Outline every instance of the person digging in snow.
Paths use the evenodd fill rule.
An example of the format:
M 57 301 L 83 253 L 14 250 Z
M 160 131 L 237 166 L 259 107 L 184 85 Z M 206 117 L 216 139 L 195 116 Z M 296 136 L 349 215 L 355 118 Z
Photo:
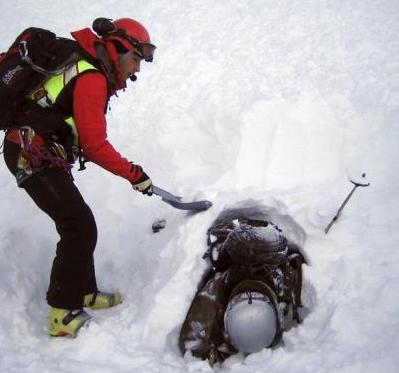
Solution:
M 93 255 L 97 239 L 97 230 L 94 216 L 74 183 L 70 171 L 71 165 L 78 157 L 82 167 L 82 157 L 95 163 L 112 173 L 128 180 L 135 190 L 147 195 L 152 195 L 152 181 L 139 165 L 130 162 L 119 154 L 107 139 L 105 114 L 109 98 L 118 91 L 125 88 L 127 79 L 136 80 L 135 74 L 140 71 L 141 61 L 151 62 L 156 47 L 151 43 L 149 34 L 145 27 L 133 19 L 124 18 L 113 21 L 100 17 L 92 24 L 97 35 L 87 28 L 71 33 L 77 44 L 80 59 L 69 66 L 60 74 L 50 77 L 34 91 L 24 106 L 20 108 L 13 127 L 7 130 L 4 146 L 4 157 L 8 168 L 17 178 L 18 185 L 26 191 L 40 209 L 52 219 L 60 236 L 51 272 L 47 298 L 50 308 L 48 320 L 48 331 L 51 336 L 76 336 L 77 332 L 91 317 L 83 308 L 89 308 L 94 310 L 112 307 L 123 302 L 120 292 L 111 293 L 101 292 L 97 288 Z M 50 136 L 45 138 L 36 134 L 29 124 L 37 122 L 47 125 Z

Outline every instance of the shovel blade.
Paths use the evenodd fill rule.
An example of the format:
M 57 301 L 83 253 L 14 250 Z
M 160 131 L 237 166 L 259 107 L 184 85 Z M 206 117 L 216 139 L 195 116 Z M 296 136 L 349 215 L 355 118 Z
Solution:
M 212 202 L 205 200 L 201 201 L 187 202 L 182 202 L 180 197 L 176 196 L 171 193 L 156 186 L 153 186 L 153 193 L 161 197 L 163 201 L 167 203 L 173 207 L 177 209 L 197 212 L 204 211 L 208 209 L 212 206 Z

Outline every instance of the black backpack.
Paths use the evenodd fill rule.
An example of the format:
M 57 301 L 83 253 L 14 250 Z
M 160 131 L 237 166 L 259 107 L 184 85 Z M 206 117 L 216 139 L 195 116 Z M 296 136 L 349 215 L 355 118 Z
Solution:
M 256 227 L 265 227 L 269 225 L 280 231 L 278 227 L 271 222 L 265 220 L 251 219 L 243 217 L 237 217 L 233 219 L 221 219 L 208 230 L 208 243 L 209 249 L 205 256 L 209 257 L 214 270 L 218 272 L 223 272 L 230 268 L 231 276 L 230 281 L 238 283 L 243 280 L 254 280 L 264 282 L 276 295 L 278 302 L 287 305 L 284 311 L 285 315 L 291 310 L 293 319 L 300 323 L 298 307 L 301 307 L 302 271 L 302 264 L 307 262 L 298 246 L 288 241 L 282 236 L 282 240 L 265 246 L 261 237 L 256 237 Z
M 81 58 L 79 52 L 80 49 L 76 41 L 58 37 L 52 32 L 44 29 L 36 28 L 28 28 L 19 35 L 6 53 L 0 53 L 0 129 L 5 130 L 13 126 L 19 126 L 14 121 L 16 114 L 20 112 L 28 95 L 42 84 L 45 80 L 54 75 L 61 73 L 64 67 L 73 62 L 77 61 Z

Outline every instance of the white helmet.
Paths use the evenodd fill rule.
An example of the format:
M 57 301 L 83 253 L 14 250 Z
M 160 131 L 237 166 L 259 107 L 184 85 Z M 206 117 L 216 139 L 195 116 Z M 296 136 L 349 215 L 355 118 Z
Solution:
M 249 290 L 237 293 L 238 292 L 233 290 L 233 294 L 227 306 L 224 316 L 225 331 L 230 342 L 238 351 L 246 354 L 257 352 L 264 348 L 269 347 L 280 337 L 280 327 L 279 316 L 277 314 L 275 301 L 263 293 L 255 290 Z

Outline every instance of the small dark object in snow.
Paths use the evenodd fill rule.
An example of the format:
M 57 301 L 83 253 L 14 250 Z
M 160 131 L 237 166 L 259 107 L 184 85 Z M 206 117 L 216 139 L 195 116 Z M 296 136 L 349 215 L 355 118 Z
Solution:
M 165 228 L 166 224 L 166 220 L 164 219 L 158 219 L 160 220 L 156 220 L 152 225 L 152 229 L 153 233 L 158 233 L 160 230 Z

